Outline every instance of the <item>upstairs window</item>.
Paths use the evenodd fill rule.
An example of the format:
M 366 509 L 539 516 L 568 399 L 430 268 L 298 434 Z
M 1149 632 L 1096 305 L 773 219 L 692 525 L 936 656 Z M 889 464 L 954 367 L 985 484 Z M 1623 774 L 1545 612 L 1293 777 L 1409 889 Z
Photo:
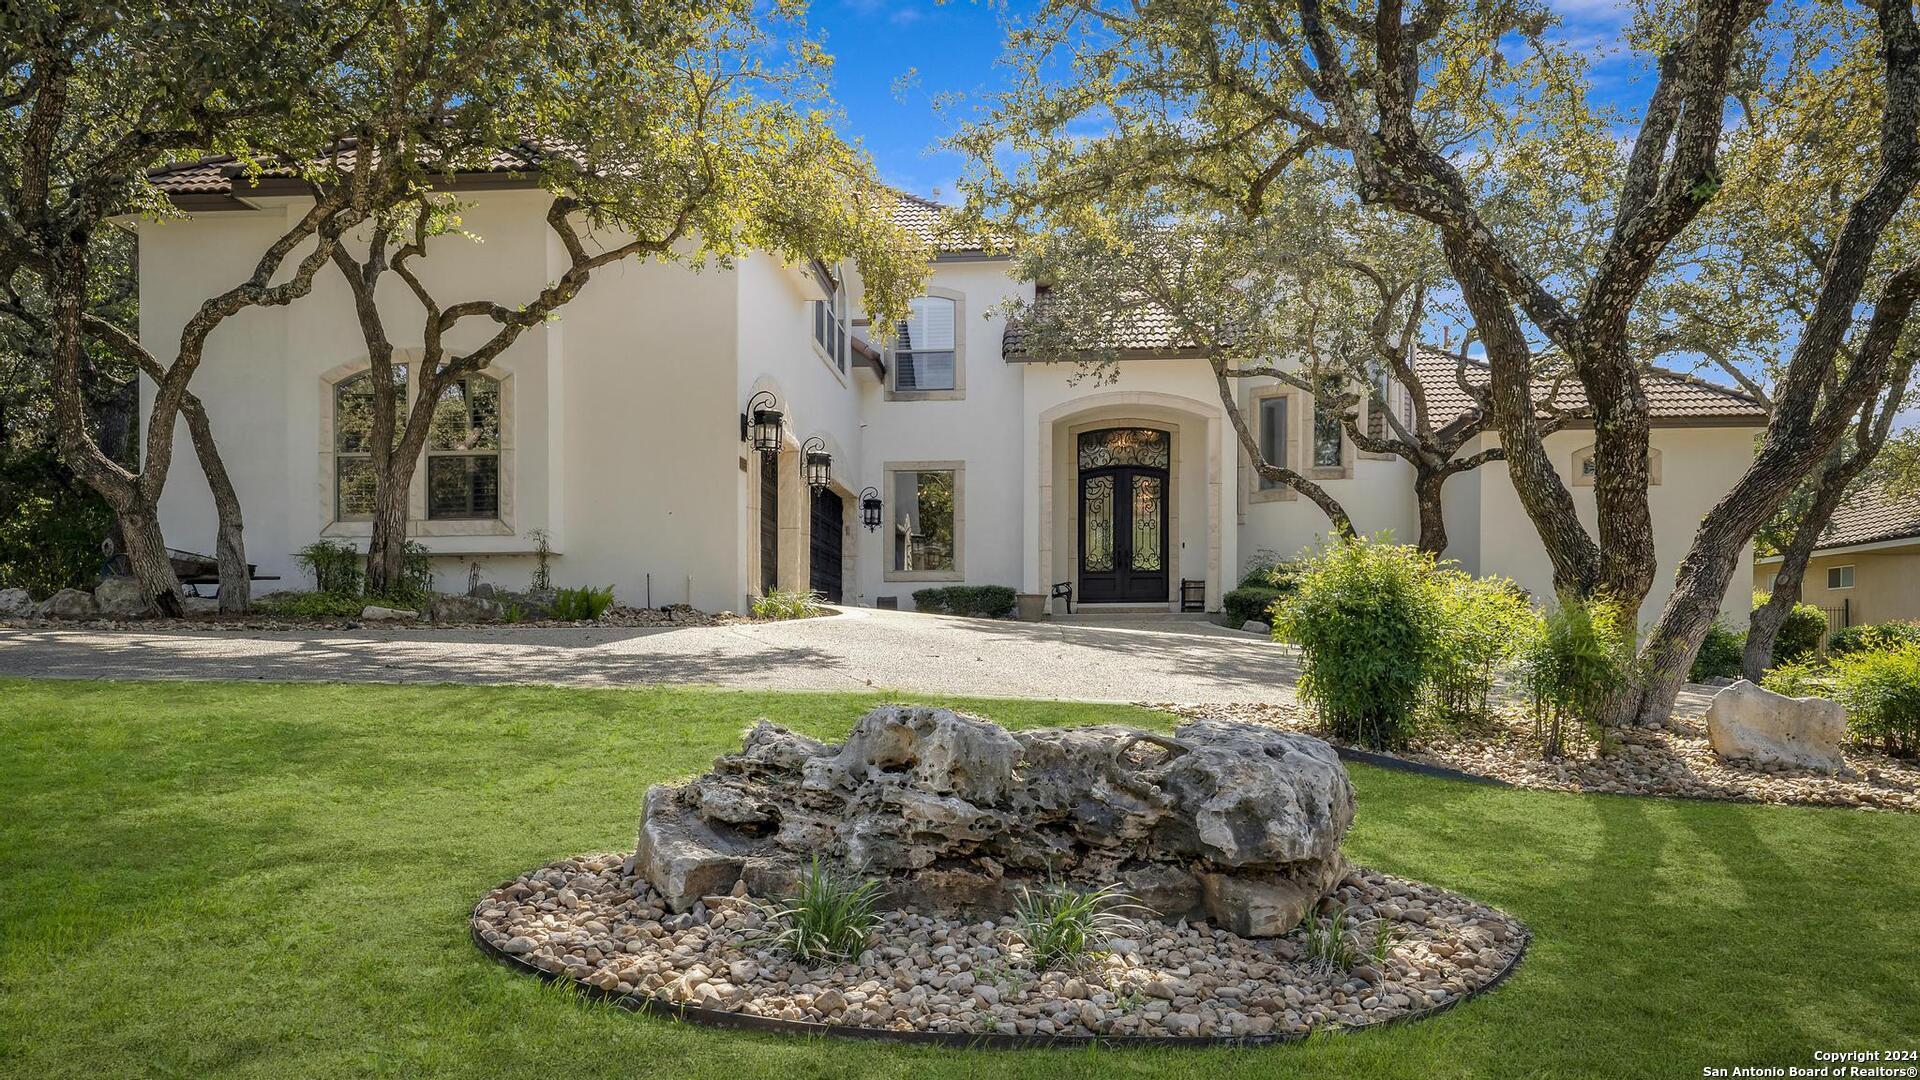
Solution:
M 894 344 L 894 369 L 895 391 L 905 393 L 924 391 L 952 391 L 957 389 L 957 305 L 954 299 L 935 296 L 923 296 L 910 301 L 910 316 L 899 324 Z
M 1341 468 L 1344 463 L 1344 436 L 1341 413 L 1338 404 L 1341 385 L 1338 380 L 1331 380 L 1321 384 L 1315 395 L 1314 405 L 1312 465 L 1318 468 Z
M 1258 423 L 1260 452 L 1268 464 L 1283 468 L 1289 467 L 1287 456 L 1288 424 L 1288 398 L 1283 395 L 1259 399 Z M 1258 490 L 1269 491 L 1284 487 L 1282 483 L 1256 474 Z
M 848 334 L 845 316 L 843 290 L 836 287 L 831 294 L 832 299 L 812 301 L 812 333 L 814 344 L 837 370 L 844 374 L 848 365 Z

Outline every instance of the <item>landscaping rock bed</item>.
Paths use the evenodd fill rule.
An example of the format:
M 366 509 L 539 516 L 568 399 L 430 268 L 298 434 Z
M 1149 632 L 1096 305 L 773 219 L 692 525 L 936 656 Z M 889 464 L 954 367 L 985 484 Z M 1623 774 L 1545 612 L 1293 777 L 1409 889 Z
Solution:
M 691 910 L 675 915 L 625 854 L 599 854 L 551 863 L 493 890 L 473 908 L 471 930 L 481 948 L 525 970 L 576 984 L 631 1008 L 672 1013 L 691 1020 L 873 1037 L 938 1038 L 998 1045 L 1071 1040 L 1275 1041 L 1302 1037 L 1313 1030 L 1358 1028 L 1428 1015 L 1496 985 L 1514 968 L 1529 942 L 1525 929 L 1512 917 L 1445 890 L 1358 868 L 1348 869 L 1322 907 L 1345 906 L 1364 947 L 1391 927 L 1383 962 L 1364 949 L 1352 969 L 1321 975 L 1309 961 L 1301 932 L 1266 939 L 1239 938 L 1204 922 L 1141 922 L 1141 933 L 1075 971 L 1034 971 L 1008 922 L 890 911 L 865 952 L 852 962 L 807 966 L 791 960 L 768 939 L 766 905 L 737 884 L 732 895 L 703 898 Z
M 1442 766 L 1528 788 L 1920 812 L 1920 764 L 1849 746 L 1843 752 L 1844 767 L 1834 774 L 1779 765 L 1757 767 L 1720 758 L 1710 746 L 1701 701 L 1693 708 L 1680 708 L 1659 730 L 1636 728 L 1624 733 L 1620 754 L 1544 761 L 1529 718 L 1512 711 L 1495 716 L 1482 730 L 1433 732 L 1398 756 L 1418 763 Z M 1295 731 L 1315 731 L 1311 717 L 1294 704 L 1156 705 L 1182 716 L 1260 722 Z

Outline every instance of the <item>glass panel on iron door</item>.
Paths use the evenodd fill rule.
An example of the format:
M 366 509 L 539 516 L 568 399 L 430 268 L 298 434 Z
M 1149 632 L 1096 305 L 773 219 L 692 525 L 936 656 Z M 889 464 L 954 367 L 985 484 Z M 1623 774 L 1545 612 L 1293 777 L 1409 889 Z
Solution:
M 1146 428 L 1117 428 L 1082 433 L 1077 439 L 1079 547 L 1079 595 L 1084 602 L 1155 602 L 1168 600 L 1166 496 L 1170 463 L 1170 435 L 1165 431 Z

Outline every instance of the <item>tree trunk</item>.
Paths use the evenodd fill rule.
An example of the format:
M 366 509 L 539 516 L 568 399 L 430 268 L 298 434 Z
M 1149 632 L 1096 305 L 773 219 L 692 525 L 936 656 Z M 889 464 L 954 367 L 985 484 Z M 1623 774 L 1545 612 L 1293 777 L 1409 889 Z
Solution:
M 1823 473 L 1821 485 L 1812 504 L 1797 523 L 1787 546 L 1782 552 L 1783 560 L 1775 576 L 1768 601 L 1753 611 L 1742 663 L 1743 676 L 1757 682 L 1770 663 L 1778 632 L 1802 595 L 1804 574 L 1819 538 L 1858 470 L 1848 471 L 1837 461 Z
M 219 611 L 223 614 L 245 614 L 250 608 L 250 575 L 246 557 L 243 523 L 239 499 L 219 453 L 208 418 L 200 401 L 190 392 L 183 401 L 182 410 L 186 417 L 192 442 L 215 502 L 217 517 L 215 551 L 219 575 Z
M 151 606 L 162 616 L 178 617 L 184 614 L 179 580 L 173 568 L 158 522 L 155 507 L 148 505 L 121 509 L 118 514 L 131 574 L 139 583 Z
M 1438 557 L 1444 554 L 1449 541 L 1445 526 L 1442 497 L 1442 489 L 1448 474 L 1443 471 L 1430 471 L 1416 465 L 1415 489 L 1419 518 L 1418 550 Z
M 392 464 L 378 476 L 367 566 L 366 591 L 369 596 L 385 596 L 402 584 L 407 515 L 413 459 L 396 452 Z

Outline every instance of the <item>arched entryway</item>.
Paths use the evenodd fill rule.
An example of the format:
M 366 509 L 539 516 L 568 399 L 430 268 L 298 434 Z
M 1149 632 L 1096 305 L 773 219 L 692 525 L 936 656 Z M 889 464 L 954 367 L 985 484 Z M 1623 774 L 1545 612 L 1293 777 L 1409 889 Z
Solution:
M 1142 426 L 1121 426 L 1078 432 L 1075 442 L 1078 547 L 1077 594 L 1086 603 L 1167 601 L 1170 589 L 1169 502 L 1172 433 L 1165 429 Z

